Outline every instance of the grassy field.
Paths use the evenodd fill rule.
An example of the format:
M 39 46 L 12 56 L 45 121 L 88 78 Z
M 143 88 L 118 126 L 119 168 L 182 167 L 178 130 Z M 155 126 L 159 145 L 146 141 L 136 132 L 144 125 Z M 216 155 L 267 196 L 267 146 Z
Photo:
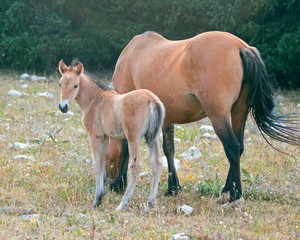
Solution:
M 123 195 L 107 190 L 102 205 L 95 210 L 91 206 L 94 195 L 94 178 L 88 136 L 81 122 L 81 113 L 77 104 L 73 103 L 70 110 L 75 114 L 60 114 L 58 108 L 60 97 L 57 75 L 50 76 L 46 81 L 29 81 L 21 83 L 18 75 L 2 74 L 0 78 L 0 239 L 169 239 L 175 234 L 183 232 L 192 239 L 300 239 L 300 213 L 299 209 L 300 191 L 299 164 L 300 148 L 273 141 L 274 146 L 296 157 L 281 154 L 270 147 L 249 121 L 245 135 L 245 151 L 241 159 L 243 187 L 245 205 L 241 208 L 233 210 L 224 210 L 215 202 L 226 179 L 229 165 L 220 142 L 217 138 L 207 138 L 202 135 L 208 132 L 199 128 L 210 123 L 206 120 L 190 124 L 176 126 L 176 158 L 180 160 L 181 168 L 178 173 L 183 191 L 176 197 L 164 197 L 167 187 L 167 170 L 163 171 L 158 193 L 156 207 L 149 212 L 143 211 L 149 193 L 151 178 L 148 150 L 143 143 L 144 173 L 140 178 L 130 205 L 124 212 L 119 213 L 114 211 L 120 202 Z M 299 112 L 300 91 L 277 93 L 277 109 L 283 112 Z M 186 161 L 179 155 L 196 146 L 203 155 L 197 159 Z M 187 216 L 177 210 L 183 203 L 194 208 L 193 212 Z M 8 92 L 12 89 L 20 91 L 23 95 L 19 97 L 9 96 Z M 45 92 L 52 94 L 52 98 L 38 95 Z

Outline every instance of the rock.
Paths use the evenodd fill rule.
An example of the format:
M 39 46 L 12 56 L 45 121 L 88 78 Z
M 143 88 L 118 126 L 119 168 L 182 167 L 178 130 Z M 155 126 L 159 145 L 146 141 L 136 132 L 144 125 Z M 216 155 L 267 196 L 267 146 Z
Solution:
M 16 160 L 22 161 L 29 160 L 34 161 L 34 158 L 32 156 L 22 155 L 17 155 L 13 158 Z
M 200 130 L 210 131 L 214 131 L 213 127 L 208 125 L 202 125 L 200 128 Z
M 5 141 L 6 140 L 6 136 L 4 135 L 0 135 L 0 142 Z
M 69 115 L 74 116 L 74 113 L 71 111 L 66 112 L 68 113 L 63 113 L 60 111 L 52 111 L 52 114 L 56 115 L 54 116 L 58 116 L 64 114 L 65 114 Z
M 202 154 L 199 149 L 194 146 L 190 148 L 188 152 L 183 153 L 178 156 L 182 157 L 182 158 L 187 161 L 188 160 L 192 160 L 198 158 L 202 156 Z
M 181 169 L 180 159 L 179 161 L 178 159 L 174 158 L 174 162 L 176 170 L 177 171 Z M 162 156 L 163 168 L 164 169 L 168 169 L 167 157 L 166 159 L 165 155 L 163 158 Z
M 31 80 L 34 81 L 38 81 L 45 80 L 48 78 L 41 76 L 31 75 Z
M 54 97 L 53 95 L 47 92 L 42 92 L 44 93 L 37 93 L 37 95 L 41 97 L 45 97 L 51 99 L 55 98 Z
M 184 233 L 180 233 L 172 235 L 172 240 L 179 240 L 177 239 L 184 240 L 189 240 L 190 238 Z
M 185 205 L 183 205 L 178 208 L 178 212 L 184 213 L 186 215 L 190 215 L 192 213 L 193 209 L 193 208 L 184 204 Z
M 297 103 L 297 108 L 300 108 L 300 102 L 298 105 Z
M 217 136 L 216 135 L 212 135 L 209 133 L 204 133 L 202 136 L 206 138 L 217 138 Z
M 19 142 L 16 142 L 12 145 L 20 149 L 27 149 L 31 147 L 31 145 Z
M 30 78 L 30 75 L 28 73 L 24 73 L 20 75 L 20 79 L 25 80 L 26 80 Z
M 113 89 L 114 87 L 113 86 L 113 82 L 109 82 L 108 85 L 109 88 Z
M 14 90 L 10 90 L 8 93 L 8 95 L 13 96 L 21 97 L 22 95 L 22 93 L 18 91 Z
M 150 172 L 141 172 L 139 175 L 139 177 L 145 177 L 151 174 Z
M 28 84 L 23 84 L 22 83 L 21 88 L 26 89 L 24 88 L 28 88 Z
M 36 220 L 40 217 L 39 214 L 25 214 L 27 215 L 22 215 L 21 217 L 23 220 L 32 221 L 32 219 Z

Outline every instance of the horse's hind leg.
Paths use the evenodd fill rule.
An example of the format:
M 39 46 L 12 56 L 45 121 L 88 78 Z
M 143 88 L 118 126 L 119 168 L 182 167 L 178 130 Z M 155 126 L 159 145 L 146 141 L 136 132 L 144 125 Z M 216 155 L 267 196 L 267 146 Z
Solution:
M 248 114 L 247 101 L 248 88 L 244 87 L 242 90 L 239 98 L 232 108 L 231 113 L 232 128 L 235 135 L 240 145 L 240 158 L 243 153 L 244 149 L 244 134 L 245 124 L 247 117 Z M 229 201 L 230 193 L 230 173 L 228 173 L 228 177 L 227 178 L 226 183 L 222 191 L 222 194 L 218 200 L 217 203 L 222 204 L 224 204 Z
M 128 138 L 129 150 L 129 160 L 130 164 L 129 175 L 129 181 L 124 195 L 122 199 L 120 204 L 117 209 L 118 211 L 122 211 L 129 203 L 134 191 L 138 177 L 142 167 L 141 155 L 140 150 L 140 139 L 137 141 L 130 141 Z
M 156 194 L 157 194 L 158 186 L 160 180 L 162 169 L 162 161 L 159 150 L 159 141 L 157 140 L 153 143 L 148 144 L 150 150 L 151 158 L 151 163 L 153 175 L 152 185 L 150 194 L 148 200 L 148 206 L 151 207 L 155 204 Z
M 174 162 L 174 125 L 170 124 L 168 125 L 164 125 L 162 129 L 163 135 L 163 150 L 168 162 L 168 170 L 169 174 L 168 181 L 168 189 L 167 194 L 170 195 L 177 194 L 181 189 L 178 178 L 177 173 Z
M 224 147 L 226 155 L 230 163 L 230 166 L 227 179 L 226 184 L 223 190 L 223 192 L 229 191 L 230 195 L 229 202 L 234 202 L 242 197 L 241 181 L 240 174 L 240 154 L 241 150 L 239 142 L 233 131 L 228 117 L 213 117 L 215 118 L 210 118 L 212 122 L 215 131 L 222 143 Z

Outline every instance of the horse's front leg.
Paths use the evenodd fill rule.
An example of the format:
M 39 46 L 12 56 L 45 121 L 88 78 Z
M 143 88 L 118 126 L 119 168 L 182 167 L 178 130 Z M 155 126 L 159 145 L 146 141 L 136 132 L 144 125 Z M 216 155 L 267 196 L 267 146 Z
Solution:
M 93 161 L 95 176 L 96 187 L 95 192 L 95 197 L 94 201 L 92 205 L 94 207 L 96 207 L 101 204 L 101 201 L 104 195 L 104 186 L 105 166 L 106 162 L 105 157 L 105 153 L 107 145 L 108 139 L 104 136 L 94 135 L 90 135 L 91 148 L 92 146 Z

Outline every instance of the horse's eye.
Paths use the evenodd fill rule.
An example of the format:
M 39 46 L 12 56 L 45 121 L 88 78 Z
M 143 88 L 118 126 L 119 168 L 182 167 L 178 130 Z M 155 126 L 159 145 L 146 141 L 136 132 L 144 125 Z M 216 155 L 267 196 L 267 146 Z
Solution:
M 61 87 L 61 83 L 57 84 L 60 86 L 58 87 Z
M 74 88 L 77 88 L 78 86 L 78 84 L 74 85 Z

